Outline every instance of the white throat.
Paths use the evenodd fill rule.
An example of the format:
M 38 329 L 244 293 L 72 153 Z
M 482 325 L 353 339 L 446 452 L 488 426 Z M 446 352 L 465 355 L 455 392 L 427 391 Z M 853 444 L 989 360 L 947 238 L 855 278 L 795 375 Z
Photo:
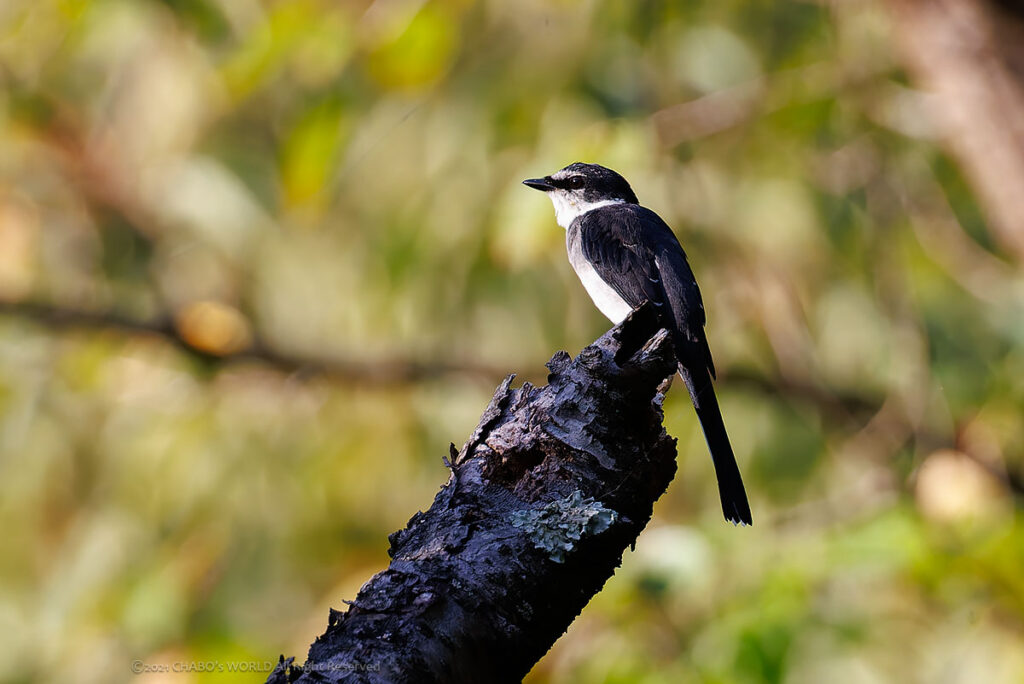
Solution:
M 625 203 L 623 199 L 609 199 L 592 202 L 580 201 L 564 193 L 555 191 L 547 193 L 554 206 L 556 217 L 556 222 L 566 230 L 576 218 L 592 210 L 606 206 Z

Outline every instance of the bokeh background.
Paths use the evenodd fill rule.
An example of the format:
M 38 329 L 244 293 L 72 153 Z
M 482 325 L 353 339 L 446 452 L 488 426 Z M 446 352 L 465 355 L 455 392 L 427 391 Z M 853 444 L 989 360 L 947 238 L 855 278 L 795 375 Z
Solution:
M 723 408 L 756 515 L 752 530 L 723 524 L 711 465 L 685 392 L 666 401 L 666 427 L 679 441 L 679 473 L 623 567 L 529 676 L 528 682 L 1024 683 L 1024 424 L 1024 305 L 1022 184 L 1012 183 L 1024 109 L 984 98 L 986 82 L 960 57 L 922 1 L 539 0 L 2 0 L 0 10 L 0 654 L 3 682 L 129 682 L 260 681 L 257 674 L 131 671 L 131 664 L 268 663 L 283 652 L 301 659 L 328 616 L 388 561 L 386 536 L 427 505 L 447 475 L 441 458 L 466 439 L 504 373 L 543 383 L 545 361 L 559 348 L 575 353 L 608 327 L 571 272 L 549 201 L 519 183 L 580 159 L 615 167 L 676 230 L 703 286 Z M 993 4 L 947 0 L 957 38 L 985 45 L 985 78 L 1001 74 Z

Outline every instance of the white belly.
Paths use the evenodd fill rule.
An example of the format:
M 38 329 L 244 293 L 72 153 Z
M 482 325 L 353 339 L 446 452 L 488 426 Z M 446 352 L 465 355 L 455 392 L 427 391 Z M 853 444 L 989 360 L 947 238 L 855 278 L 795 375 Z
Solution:
M 569 255 L 571 264 L 589 295 L 601 313 L 616 324 L 622 321 L 632 310 L 628 303 L 618 295 L 613 288 L 603 281 L 592 265 L 583 258 L 582 254 L 577 251 L 570 249 Z

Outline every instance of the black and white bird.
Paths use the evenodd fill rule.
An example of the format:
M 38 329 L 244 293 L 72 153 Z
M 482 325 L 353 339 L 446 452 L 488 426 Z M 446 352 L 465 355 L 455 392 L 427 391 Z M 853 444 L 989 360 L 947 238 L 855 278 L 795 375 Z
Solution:
M 567 248 L 570 263 L 598 309 L 616 325 L 646 300 L 654 303 L 662 325 L 671 332 L 678 360 L 678 371 L 686 385 L 702 427 L 715 469 L 725 518 L 735 524 L 753 524 L 743 484 L 712 385 L 716 373 L 704 330 L 705 314 L 699 289 L 682 247 L 670 228 L 656 213 L 640 205 L 628 182 L 617 172 L 596 164 L 574 163 L 547 177 L 522 181 L 527 186 L 545 192 L 554 204 L 557 223 L 567 230 Z

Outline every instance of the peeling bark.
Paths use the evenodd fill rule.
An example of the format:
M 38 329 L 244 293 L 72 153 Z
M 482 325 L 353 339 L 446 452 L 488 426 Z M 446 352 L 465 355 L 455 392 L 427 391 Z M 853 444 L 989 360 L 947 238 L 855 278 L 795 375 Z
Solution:
M 499 386 L 472 436 L 457 453 L 453 444 L 450 476 L 427 511 L 414 514 L 406 528 L 390 535 L 392 564 L 365 584 L 346 612 L 331 611 L 327 631 L 312 644 L 304 667 L 284 659 L 267 682 L 514 682 L 522 679 L 610 577 L 651 516 L 653 502 L 664 492 L 675 473 L 675 441 L 663 430 L 659 383 L 674 373 L 676 361 L 666 330 L 659 330 L 653 309 L 645 305 L 574 358 L 560 351 L 549 362 L 548 386 L 511 388 L 512 375 Z

